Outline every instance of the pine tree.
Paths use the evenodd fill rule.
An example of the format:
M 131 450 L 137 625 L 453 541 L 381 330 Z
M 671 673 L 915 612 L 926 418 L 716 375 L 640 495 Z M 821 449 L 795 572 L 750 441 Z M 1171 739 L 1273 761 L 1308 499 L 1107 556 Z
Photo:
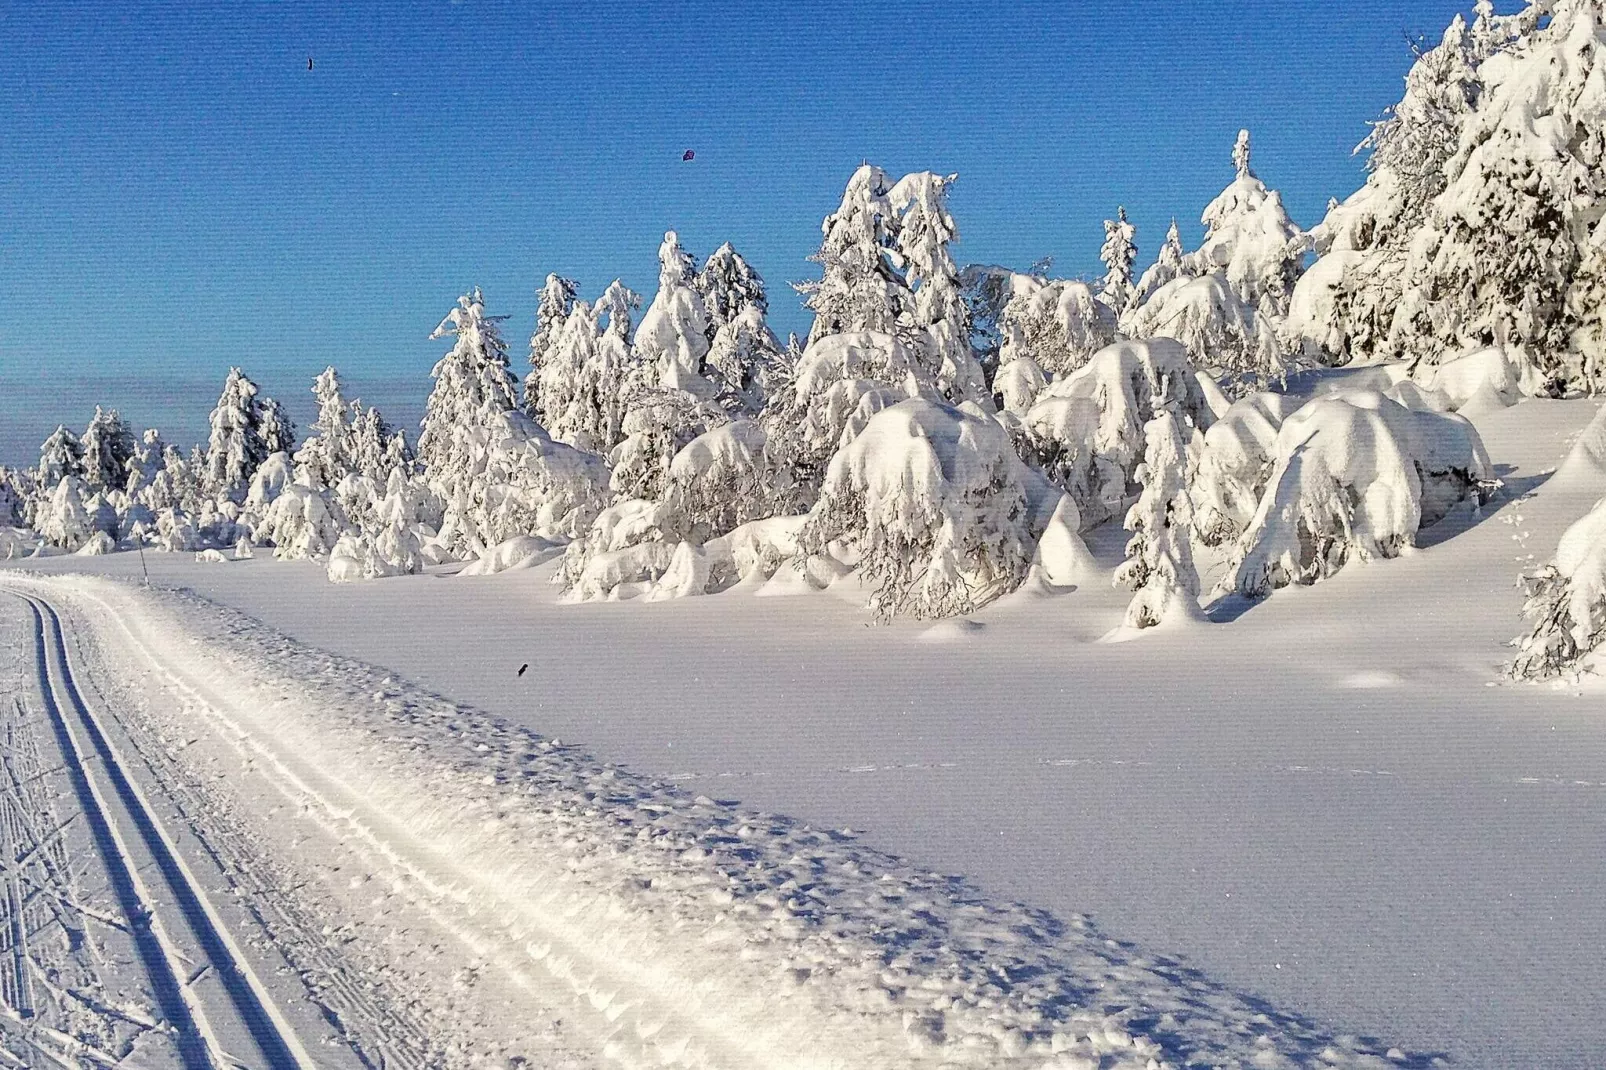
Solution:
M 290 453 L 294 448 L 295 424 L 282 404 L 273 398 L 264 396 L 261 403 L 260 432 L 267 455 L 283 452 Z
M 756 415 L 764 408 L 777 368 L 781 362 L 780 345 L 767 323 L 767 294 L 762 277 L 726 242 L 708 258 L 695 283 L 702 296 L 712 332 L 709 350 L 704 363 L 704 373 L 716 388 L 716 400 L 729 413 Z
M 153 483 L 162 466 L 166 447 L 157 429 L 152 428 L 145 431 L 141 440 L 136 446 L 125 467 L 124 490 L 131 497 L 136 497 Z
M 1191 551 L 1192 509 L 1188 493 L 1189 465 L 1188 448 L 1193 429 L 1174 401 L 1162 399 L 1163 406 L 1145 426 L 1145 454 L 1137 475 L 1143 489 L 1137 503 L 1128 512 L 1124 525 L 1132 535 L 1126 548 L 1127 560 L 1116 573 L 1115 582 L 1136 592 L 1124 617 L 1127 628 L 1144 629 L 1175 619 L 1198 619 L 1202 616 L 1197 602 L 1200 586 Z
M 525 411 L 544 427 L 549 426 L 550 416 L 540 393 L 542 372 L 568 317 L 572 313 L 578 294 L 578 284 L 575 280 L 549 273 L 539 296 L 536 327 L 530 339 L 529 362 L 531 370 L 525 380 Z
M 942 176 L 932 172 L 918 172 L 904 177 L 889 191 L 888 201 L 899 217 L 896 242 L 899 261 L 906 267 L 907 285 L 913 289 L 912 301 L 905 306 L 905 316 L 917 331 L 922 332 L 937 385 L 944 398 L 956 404 L 968 401 L 990 408 L 991 398 L 984 375 L 971 348 L 969 311 L 963 299 L 957 267 L 948 248 L 958 237 L 957 227 L 947 207 L 947 191 L 958 175 Z
M 463 296 L 430 336 L 432 340 L 454 335 L 456 344 L 431 370 L 434 386 L 428 399 L 419 437 L 418 455 L 430 482 L 443 497 L 450 497 L 460 484 L 472 477 L 472 436 L 484 427 L 491 416 L 516 408 L 516 385 L 509 368 L 508 351 L 497 324 L 508 317 L 485 315 L 483 297 L 478 288 Z
M 126 467 L 135 450 L 132 433 L 125 425 L 116 409 L 105 410 L 97 405 L 94 415 L 80 440 L 83 475 L 90 490 L 121 489 L 126 482 Z
M 1119 206 L 1117 219 L 1104 221 L 1105 239 L 1099 256 L 1106 269 L 1099 298 L 1119 316 L 1128 307 L 1134 292 L 1133 266 L 1136 259 L 1135 226 L 1128 221 L 1124 206 Z
M 66 476 L 82 476 L 84 472 L 82 446 L 78 439 L 63 426 L 59 426 L 41 445 L 36 481 L 40 492 L 47 494 Z
M 696 286 L 695 262 L 681 246 L 676 232 L 667 231 L 659 251 L 659 289 L 636 331 L 635 349 L 645 377 L 639 386 L 645 388 L 661 387 L 684 390 L 699 398 L 712 398 L 715 389 L 703 376 L 703 362 L 708 352 L 711 333 L 709 316 Z
M 209 419 L 210 433 L 201 478 L 202 491 L 215 500 L 242 501 L 255 470 L 269 454 L 262 433 L 262 409 L 256 385 L 236 367 L 231 368 L 216 406 Z
M 344 397 L 338 373 L 332 365 L 317 376 L 312 389 L 318 410 L 309 436 L 294 456 L 298 471 L 309 485 L 315 488 L 333 488 L 351 468 L 351 449 L 350 406 Z
M 1130 296 L 1126 312 L 1134 310 L 1151 297 L 1159 288 L 1183 275 L 1185 253 L 1176 221 L 1173 217 L 1154 264 L 1147 269 L 1136 284 Z
M 822 246 L 810 259 L 823 266 L 823 278 L 817 283 L 798 286 L 816 317 L 807 340 L 811 343 L 831 334 L 868 330 L 892 333 L 913 299 L 896 263 L 896 217 L 888 201 L 889 186 L 886 174 L 879 168 L 867 164 L 857 169 L 846 187 L 839 208 L 822 222 Z
M 630 342 L 631 311 L 640 305 L 640 297 L 616 279 L 594 306 L 577 300 L 555 343 L 542 374 L 541 396 L 550 420 L 549 434 L 556 440 L 590 452 L 605 453 L 624 438 L 625 402 L 628 388 L 640 377 L 635 372 L 637 361 Z

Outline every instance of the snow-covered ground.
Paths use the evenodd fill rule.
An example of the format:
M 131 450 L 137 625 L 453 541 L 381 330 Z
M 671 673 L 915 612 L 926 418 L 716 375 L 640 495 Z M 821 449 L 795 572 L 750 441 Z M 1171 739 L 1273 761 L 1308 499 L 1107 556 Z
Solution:
M 1597 404 L 1532 400 L 1475 419 L 1506 490 L 1477 517 L 1454 513 L 1413 553 L 1214 612 L 1230 625 L 1169 630 L 1121 645 L 1095 642 L 1120 621 L 1128 596 L 1097 583 L 1061 596 L 1015 594 L 962 623 L 872 625 L 858 598 L 725 595 L 652 604 L 558 606 L 548 567 L 486 578 L 410 577 L 337 587 L 309 562 L 196 563 L 191 555 L 145 554 L 152 581 L 190 588 L 312 646 L 380 667 L 331 660 L 200 602 L 81 583 L 40 585 L 117 681 L 148 653 L 187 691 L 190 712 L 152 709 L 150 728 L 200 740 L 186 768 L 257 766 L 262 776 L 225 779 L 226 807 L 271 856 L 308 837 L 317 903 L 351 928 L 350 955 L 367 956 L 421 1034 L 463 1038 L 465 1049 L 561 1066 L 616 1024 L 620 1060 L 658 1058 L 664 1043 L 734 1066 L 807 1051 L 854 1067 L 947 1058 L 995 1066 L 1019 1044 L 1057 1032 L 1079 1055 L 1119 1045 L 1101 1020 L 1073 1019 L 1077 1005 L 1150 1007 L 1119 1029 L 1187 1049 L 1247 1052 L 1238 1025 L 1273 1032 L 1291 1053 L 1313 1056 L 1336 1034 L 1357 1033 L 1469 1067 L 1595 1067 L 1606 1061 L 1606 1015 L 1597 972 L 1606 936 L 1606 744 L 1599 689 L 1497 683 L 1518 619 L 1517 573 L 1539 563 L 1606 487 L 1543 485 Z M 38 571 L 141 575 L 138 554 L 28 561 Z M 1265 998 L 1271 1019 L 1256 1026 L 1237 991 Z M 1104 530 L 1091 541 L 1111 565 L 1122 533 Z M 498 1000 L 549 1012 L 510 1023 Z M 1087 935 L 1080 915 L 1142 950 Z M 1181 957 L 1209 981 L 1184 974 L 1155 952 Z M 438 961 L 420 962 L 420 933 L 430 934 Z M 267 807 L 275 792 L 306 830 Z M 673 844 L 674 861 L 639 844 Z

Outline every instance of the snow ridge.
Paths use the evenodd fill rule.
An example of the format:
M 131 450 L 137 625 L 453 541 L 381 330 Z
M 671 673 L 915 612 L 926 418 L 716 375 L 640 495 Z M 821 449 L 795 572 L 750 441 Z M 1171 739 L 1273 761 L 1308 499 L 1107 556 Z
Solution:
M 144 652 L 172 685 L 202 697 L 215 724 L 256 750 L 262 768 L 355 836 L 364 834 L 462 909 L 452 915 L 463 939 L 501 950 L 491 958 L 565 982 L 593 1008 L 597 1048 L 625 1066 L 1002 1067 L 1353 1066 L 1429 1066 L 1434 1061 L 1339 1035 L 1225 989 L 1179 963 L 1107 938 L 1084 916 L 1063 920 L 1025 906 L 991 900 L 965 880 L 926 872 L 857 841 L 851 832 L 823 830 L 678 790 L 410 685 L 378 669 L 304 646 L 249 617 L 186 593 L 73 576 L 36 585 L 100 642 Z

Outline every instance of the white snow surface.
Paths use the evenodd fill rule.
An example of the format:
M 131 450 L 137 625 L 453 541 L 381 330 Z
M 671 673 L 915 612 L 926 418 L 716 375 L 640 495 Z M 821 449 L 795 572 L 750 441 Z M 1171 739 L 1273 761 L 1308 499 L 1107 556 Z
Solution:
M 1597 412 L 1598 402 L 1533 400 L 1472 417 L 1505 488 L 1477 516 L 1463 510 L 1420 532 L 1418 549 L 1252 605 L 1225 601 L 1210 609 L 1217 624 L 1113 646 L 1094 642 L 1120 621 L 1128 596 L 1096 581 L 1063 595 L 1025 589 L 972 615 L 981 628 L 901 624 L 866 629 L 861 593 L 836 585 L 813 597 L 751 598 L 769 585 L 657 604 L 559 606 L 547 566 L 479 581 L 404 576 L 369 585 L 329 585 L 316 563 L 257 558 L 215 568 L 147 549 L 152 578 L 195 588 L 313 644 L 390 670 L 486 712 L 427 724 L 449 706 L 391 678 L 302 647 L 188 597 L 144 611 L 204 642 L 179 646 L 232 682 L 223 699 L 284 725 L 273 744 L 310 752 L 332 738 L 369 739 L 371 776 L 387 778 L 413 760 L 388 754 L 417 735 L 418 780 L 405 807 L 442 807 L 422 828 L 431 835 L 503 791 L 503 755 L 543 751 L 530 732 L 578 740 L 627 778 L 626 798 L 657 798 L 665 780 L 741 807 L 685 803 L 670 822 L 775 810 L 817 829 L 856 828 L 859 842 L 815 841 L 799 859 L 885 849 L 918 874 L 965 873 L 964 892 L 932 900 L 946 911 L 974 895 L 979 918 L 1020 900 L 1062 919 L 1064 932 L 1008 945 L 1021 962 L 1052 960 L 1077 941 L 1083 911 L 1112 933 L 1186 957 L 1215 1003 L 1222 984 L 1355 1033 L 1471 1067 L 1596 1068 L 1606 1047 L 1597 950 L 1606 943 L 1606 860 L 1598 850 L 1606 760 L 1597 681 L 1500 686 L 1522 597 L 1515 584 L 1606 491 L 1606 473 L 1547 479 Z M 141 573 L 134 553 L 19 561 L 42 572 Z M 731 534 L 755 558 L 791 549 L 788 519 Z M 717 971 L 774 985 L 769 954 L 721 956 Z M 496 827 L 454 825 L 448 860 L 498 840 Z M 744 1036 L 767 1044 L 813 996 L 797 996 Z M 1123 533 L 1106 524 L 1086 540 L 1105 568 L 1118 559 Z M 1036 979 L 1012 971 L 1000 1020 L 1031 1002 Z M 893 1012 L 825 1019 L 885 1038 Z M 614 804 L 600 793 L 568 828 L 593 829 Z M 843 1034 L 825 1028 L 801 1050 L 828 1052 Z M 407 725 L 365 735 L 396 703 Z M 1204 1022 L 1228 1021 L 1242 1004 L 1226 995 Z M 873 1066 L 884 1048 L 856 1048 L 848 1064 Z M 675 959 L 706 930 L 687 920 Z M 671 1042 L 699 1018 L 664 1018 Z M 827 901 L 855 916 L 854 894 L 832 892 Z M 522 866 L 528 846 L 519 840 L 502 866 Z M 262 690 L 269 670 L 299 684 Z M 960 1058 L 948 1047 L 901 1060 Z M 785 837 L 764 830 L 757 859 Z M 827 889 L 849 879 L 826 864 Z M 947 931 L 918 914 L 920 932 Z M 580 872 L 603 872 L 600 851 Z M 1009 1065 L 984 1049 L 979 1064 Z
M 82 577 L 42 582 L 13 574 L 6 585 L 50 598 L 93 635 L 92 648 L 117 650 L 205 709 L 193 732 L 223 735 L 299 808 L 312 810 L 337 839 L 364 841 L 438 896 L 466 907 L 443 925 L 495 968 L 569 986 L 595 1012 L 579 1027 L 611 1062 L 630 1067 L 1113 1067 L 1216 1065 L 1363 1067 L 1384 1065 L 1376 1045 L 1330 1034 L 1229 991 L 1176 962 L 1109 939 L 1082 915 L 1066 918 L 988 897 L 963 878 L 944 876 L 868 846 L 849 830 L 824 830 L 638 776 L 529 730 L 402 682 L 385 671 L 307 647 L 251 618 L 188 594 Z

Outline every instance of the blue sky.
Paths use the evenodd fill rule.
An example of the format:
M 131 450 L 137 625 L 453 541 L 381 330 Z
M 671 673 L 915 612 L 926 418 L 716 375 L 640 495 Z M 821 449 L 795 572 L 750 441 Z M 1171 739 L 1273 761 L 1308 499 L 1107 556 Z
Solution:
M 506 324 L 517 364 L 533 322 L 536 288 L 549 270 L 577 277 L 590 298 L 617 275 L 650 298 L 662 232 L 673 227 L 699 256 L 730 239 L 768 279 L 776 329 L 806 331 L 807 320 L 785 282 L 810 276 L 819 223 L 862 158 L 896 173 L 929 168 L 960 173 L 951 202 L 962 233 L 956 259 L 1023 266 L 1051 254 L 1058 274 L 1094 273 L 1104 220 L 1126 204 L 1146 264 L 1173 214 L 1195 243 L 1200 209 L 1230 179 L 1230 144 L 1241 125 L 1254 133 L 1256 169 L 1304 225 L 1361 183 L 1362 165 L 1349 152 L 1383 108 L 1397 98 L 1410 59 L 1405 33 L 1438 34 L 1463 3 L 1408 0 L 1313 4 L 1278 2 L 997 4 L 545 4 L 444 0 L 414 3 L 7 3 L 0 6 L 0 462 L 23 461 L 58 419 L 81 428 L 98 400 L 186 441 L 196 438 L 228 365 L 236 364 L 304 414 L 312 376 L 330 362 L 403 419 L 416 419 L 440 345 L 424 339 L 462 290 L 477 283 Z

